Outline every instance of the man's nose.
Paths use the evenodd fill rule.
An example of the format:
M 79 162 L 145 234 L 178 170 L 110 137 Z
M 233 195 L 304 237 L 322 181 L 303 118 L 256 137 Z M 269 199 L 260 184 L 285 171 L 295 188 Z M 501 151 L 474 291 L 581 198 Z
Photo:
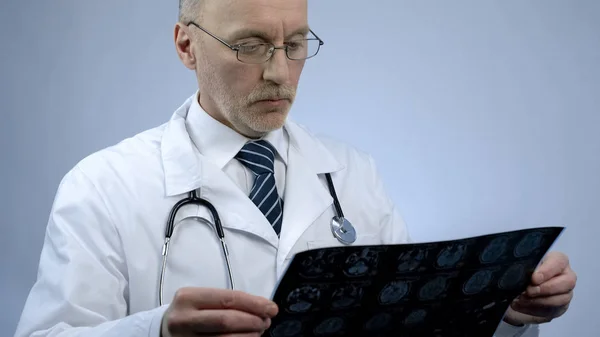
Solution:
M 278 84 L 286 84 L 289 79 L 289 63 L 290 61 L 287 57 L 285 49 L 279 48 L 274 50 L 271 59 L 267 61 L 266 67 L 263 76 L 265 81 L 271 81 Z

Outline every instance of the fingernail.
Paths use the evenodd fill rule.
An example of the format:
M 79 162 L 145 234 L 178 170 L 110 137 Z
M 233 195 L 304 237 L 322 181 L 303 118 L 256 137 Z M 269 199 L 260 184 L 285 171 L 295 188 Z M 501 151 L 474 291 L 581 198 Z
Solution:
M 268 318 L 264 321 L 264 328 L 265 330 L 269 328 L 271 324 L 271 320 L 272 319 Z
M 271 316 L 275 316 L 277 314 L 278 310 L 278 308 L 276 304 L 269 304 L 267 307 L 267 315 Z
M 537 287 L 533 287 L 530 291 L 530 296 L 534 296 L 539 294 L 541 291 L 540 287 L 536 286 Z
M 537 273 L 537 277 L 535 277 L 539 280 L 539 284 L 540 283 L 544 282 L 545 277 L 543 273 L 541 272 L 537 272 L 536 275 Z

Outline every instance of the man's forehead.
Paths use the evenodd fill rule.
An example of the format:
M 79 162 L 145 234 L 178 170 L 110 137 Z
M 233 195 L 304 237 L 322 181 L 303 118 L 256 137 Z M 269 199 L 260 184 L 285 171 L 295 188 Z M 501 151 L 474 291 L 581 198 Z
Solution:
M 246 12 L 254 10 L 256 11 L 267 10 L 306 10 L 307 6 L 307 0 L 199 0 L 202 1 L 204 10 L 209 11 L 213 10 L 222 11 L 227 9 L 233 12 Z
M 297 30 L 307 25 L 307 0 L 203 0 L 206 1 L 203 14 L 204 20 L 208 19 L 214 24 L 220 26 L 220 31 L 234 32 L 241 29 L 246 30 L 250 29 L 259 30 L 270 30 L 272 26 L 278 26 L 279 29 L 283 28 L 288 33 L 292 30 Z

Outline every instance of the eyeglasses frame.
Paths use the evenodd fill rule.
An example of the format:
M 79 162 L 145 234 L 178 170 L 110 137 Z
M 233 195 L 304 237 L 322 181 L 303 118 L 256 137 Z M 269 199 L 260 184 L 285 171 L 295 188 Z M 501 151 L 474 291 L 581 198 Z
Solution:
M 287 45 L 281 46 L 276 46 L 271 43 L 263 43 L 266 44 L 270 44 L 271 46 L 270 50 L 272 49 L 270 57 L 264 61 L 259 63 L 249 63 L 252 64 L 258 64 L 268 62 L 274 55 L 276 50 L 280 49 L 284 50 L 287 58 L 294 61 L 300 61 L 309 59 L 317 55 L 320 50 L 320 46 L 324 45 L 324 41 L 320 38 L 309 28 L 309 32 L 315 36 L 315 38 L 304 39 L 307 40 L 319 40 L 319 46 L 316 53 L 309 57 L 301 59 L 293 59 L 289 57 L 287 49 L 288 47 Z M 236 52 L 236 57 L 240 62 L 249 64 L 247 62 L 241 61 L 239 57 L 239 52 L 241 45 L 234 45 L 230 44 L 223 39 L 217 36 L 199 25 L 193 21 L 189 21 L 187 26 L 193 25 L 202 31 L 218 41 L 231 50 Z

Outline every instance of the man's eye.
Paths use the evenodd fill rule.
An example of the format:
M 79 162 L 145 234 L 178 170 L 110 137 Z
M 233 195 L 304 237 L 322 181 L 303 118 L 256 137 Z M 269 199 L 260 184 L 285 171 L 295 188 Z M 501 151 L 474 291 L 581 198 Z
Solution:
M 298 41 L 292 41 L 287 43 L 288 49 L 298 49 L 303 47 L 305 42 L 302 40 Z
M 259 46 L 258 44 L 243 44 L 245 45 L 240 45 L 240 50 L 247 51 L 257 50 L 255 49 L 259 48 Z
M 263 53 L 265 50 L 266 46 L 267 45 L 258 43 L 253 43 L 255 44 L 247 44 L 239 45 L 239 52 L 246 54 L 252 54 Z

